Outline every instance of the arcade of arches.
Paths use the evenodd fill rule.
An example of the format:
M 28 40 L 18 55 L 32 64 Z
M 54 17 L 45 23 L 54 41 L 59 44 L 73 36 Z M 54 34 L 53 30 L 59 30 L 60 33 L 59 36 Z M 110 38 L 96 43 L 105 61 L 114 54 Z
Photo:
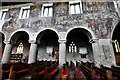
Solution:
M 54 30 L 48 29 L 46 29 L 40 32 L 35 34 L 36 35 L 31 37 L 30 33 L 25 31 L 18 31 L 12 35 L 10 36 L 9 41 L 5 40 L 5 35 L 2 33 L 0 33 L 0 37 L 2 37 L 2 40 L 0 40 L 0 45 L 2 45 L 2 48 L 0 48 L 0 55 L 1 63 L 16 62 L 31 63 L 35 63 L 38 59 L 38 61 L 43 60 L 59 60 L 59 64 L 61 65 L 65 63 L 65 61 L 77 61 L 79 60 L 84 61 L 88 61 L 95 62 L 97 66 L 98 65 L 103 64 L 107 65 L 108 62 L 111 66 L 112 65 L 115 65 L 120 62 L 119 57 L 120 59 L 120 48 L 119 44 L 120 40 L 119 35 L 120 35 L 119 30 L 120 32 L 119 24 L 118 24 L 115 29 L 113 33 L 113 38 L 111 39 L 115 41 L 112 42 L 117 42 L 112 44 L 113 46 L 114 52 L 115 54 L 112 53 L 112 51 L 110 57 L 106 56 L 109 55 L 102 52 L 103 50 L 100 49 L 101 46 L 100 43 L 104 44 L 104 42 L 103 41 L 99 41 L 99 39 L 94 39 L 92 34 L 87 30 L 83 28 L 74 28 L 68 32 L 61 33 Z M 111 61 L 109 61 L 110 59 L 114 61 L 110 64 Z M 106 63 L 103 61 L 108 60 Z M 116 59 L 116 63 L 114 60 L 114 59 Z M 116 48 L 117 45 L 117 50 Z M 4 40 L 4 44 L 3 42 Z M 4 46 L 5 44 L 5 48 Z M 110 46 L 111 48 L 111 45 Z

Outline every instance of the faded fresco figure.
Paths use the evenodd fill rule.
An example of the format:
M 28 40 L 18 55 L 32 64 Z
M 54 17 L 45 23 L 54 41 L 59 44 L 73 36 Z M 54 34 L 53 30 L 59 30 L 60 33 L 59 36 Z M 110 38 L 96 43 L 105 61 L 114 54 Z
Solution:
M 105 27 L 106 25 L 107 31 L 107 35 L 111 33 L 112 23 L 113 20 L 111 20 L 113 19 L 108 16 L 106 20 Z
M 88 24 L 88 28 L 89 28 L 93 31 L 94 31 L 96 35 L 98 30 L 99 32 L 99 28 L 97 27 L 97 23 L 95 19 L 94 20 L 89 18 L 88 16 L 86 21 Z

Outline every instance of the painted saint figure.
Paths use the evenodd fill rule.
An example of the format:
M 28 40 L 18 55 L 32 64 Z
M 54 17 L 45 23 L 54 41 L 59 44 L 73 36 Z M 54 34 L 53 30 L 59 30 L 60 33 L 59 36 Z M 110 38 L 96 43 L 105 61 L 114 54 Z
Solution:
M 112 25 L 112 21 L 113 21 L 111 17 L 110 19 L 109 15 L 106 20 L 105 27 L 106 25 L 107 30 L 107 34 L 110 34 L 111 32 Z

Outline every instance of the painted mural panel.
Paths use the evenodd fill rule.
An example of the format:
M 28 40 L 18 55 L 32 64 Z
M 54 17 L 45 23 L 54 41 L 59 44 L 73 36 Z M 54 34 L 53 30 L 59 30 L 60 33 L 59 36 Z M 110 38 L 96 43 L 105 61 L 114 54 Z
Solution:
M 115 11 L 111 11 L 112 8 L 107 6 L 106 11 L 100 10 L 102 11 L 89 12 L 87 13 L 83 11 L 83 13 L 81 14 L 69 14 L 69 4 L 67 3 L 55 3 L 53 8 L 54 12 L 53 17 L 40 17 L 40 6 L 33 6 L 31 7 L 30 18 L 22 19 L 18 19 L 18 17 L 15 17 L 20 13 L 16 13 L 15 11 L 8 13 L 12 13 L 10 18 L 6 20 L 3 26 L 3 31 L 8 32 L 12 32 L 18 29 L 22 28 L 33 29 L 35 32 L 38 31 L 43 28 L 49 27 L 54 28 L 60 32 L 65 32 L 69 29 L 76 26 L 83 26 L 93 31 L 97 38 L 110 38 L 111 33 L 114 27 L 115 27 L 119 20 L 118 21 L 118 16 L 116 12 Z M 87 6 L 85 3 L 84 9 L 86 5 Z M 92 10 L 94 10 L 93 8 Z M 12 11 L 11 9 L 10 11 Z M 95 9 L 96 11 L 96 8 Z M 13 14 L 15 15 L 12 15 Z
M 85 20 L 87 24 L 87 27 L 93 31 L 98 38 L 110 38 L 111 34 L 111 33 L 113 29 L 116 25 L 118 22 L 118 18 L 116 13 L 97 13 L 99 14 L 95 14 L 90 17 L 91 16 L 87 16 L 87 19 Z
M 54 7 L 55 7 L 54 10 L 55 8 L 54 12 L 54 16 L 64 16 L 68 14 L 68 7 L 67 3 L 61 2 L 57 3 L 56 3 Z
M 40 12 L 41 6 L 41 5 L 36 4 L 35 6 L 31 6 L 30 15 L 30 17 L 39 17 L 41 10 Z

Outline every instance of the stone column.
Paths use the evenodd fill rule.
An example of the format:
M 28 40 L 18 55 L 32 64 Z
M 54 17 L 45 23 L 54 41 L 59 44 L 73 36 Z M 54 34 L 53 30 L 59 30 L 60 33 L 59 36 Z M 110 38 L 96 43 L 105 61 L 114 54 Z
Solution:
M 5 47 L 3 54 L 1 63 L 3 64 L 8 63 L 9 63 L 10 59 L 11 49 L 12 51 L 12 44 L 11 46 L 10 41 L 5 41 L 4 43 L 6 44 Z
M 65 64 L 66 51 L 66 43 L 65 45 L 66 41 L 67 40 L 59 40 L 59 65 L 62 66 L 63 66 L 64 62 Z
M 92 39 L 90 42 L 92 45 L 93 54 L 95 66 L 100 67 L 101 63 L 101 57 L 100 53 L 101 55 L 99 48 L 99 46 L 98 39 Z
M 28 42 L 32 43 L 31 44 L 29 52 L 28 64 L 35 63 L 36 61 L 37 55 L 36 57 L 37 52 L 36 54 L 37 50 L 37 46 L 36 41 L 32 40 Z

